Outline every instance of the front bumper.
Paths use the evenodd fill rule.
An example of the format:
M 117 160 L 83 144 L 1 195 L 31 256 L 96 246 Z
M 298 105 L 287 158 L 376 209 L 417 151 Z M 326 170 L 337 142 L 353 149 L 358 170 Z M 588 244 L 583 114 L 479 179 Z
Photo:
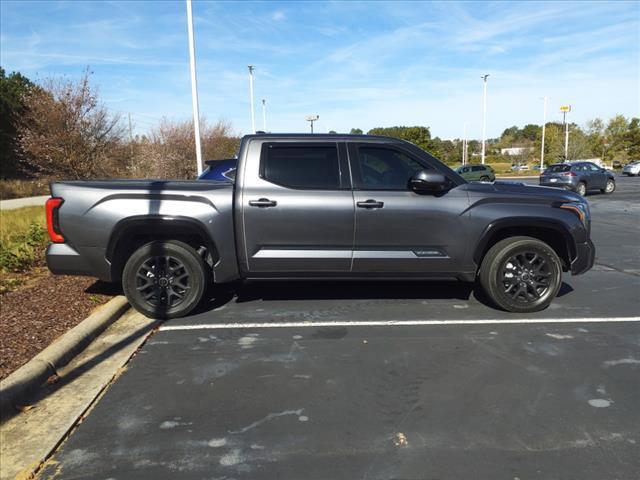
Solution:
M 576 256 L 571 263 L 571 273 L 574 275 L 579 275 L 586 272 L 593 267 L 595 259 L 595 247 L 590 238 L 587 242 L 576 245 Z

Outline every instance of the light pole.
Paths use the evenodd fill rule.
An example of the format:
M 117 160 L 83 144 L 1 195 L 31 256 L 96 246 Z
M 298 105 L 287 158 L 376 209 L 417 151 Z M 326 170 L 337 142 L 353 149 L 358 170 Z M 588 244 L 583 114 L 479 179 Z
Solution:
M 547 107 L 547 96 L 545 96 L 543 100 L 544 100 L 543 115 L 542 134 L 541 141 L 541 148 L 540 169 L 541 173 L 544 169 L 544 162 L 545 140 L 546 121 Z
M 189 51 L 190 61 L 191 88 L 192 92 L 192 104 L 194 127 L 195 147 L 196 151 L 197 169 L 198 177 L 202 172 L 202 159 L 200 137 L 199 112 L 199 106 L 197 85 L 195 51 L 193 26 L 192 7 L 191 0 L 186 0 L 187 14 Z
M 462 159 L 462 165 L 465 165 L 467 162 L 467 122 L 463 122 L 463 138 Z
M 256 131 L 255 122 L 254 99 L 253 75 L 254 66 L 252 65 L 248 65 L 249 75 L 250 100 L 251 121 L 252 127 L 252 132 L 255 133 Z
M 486 119 L 487 97 L 487 78 L 490 74 L 486 74 L 481 77 L 483 80 L 483 115 L 482 138 L 482 144 L 481 163 L 483 164 L 485 163 L 486 139 Z
M 263 131 L 265 132 L 267 131 L 266 122 L 266 100 L 264 99 L 262 99 L 262 108 L 263 126 Z
M 312 135 L 314 133 L 313 126 L 314 121 L 316 121 L 319 119 L 319 115 L 315 114 L 317 115 L 310 115 L 305 117 L 305 120 L 309 122 L 310 122 L 310 127 Z
M 564 105 L 560 107 L 560 110 L 563 114 L 563 124 L 565 129 L 565 133 L 564 156 L 564 162 L 568 161 L 568 145 L 569 135 L 568 124 L 566 121 L 566 114 L 571 111 L 571 105 Z

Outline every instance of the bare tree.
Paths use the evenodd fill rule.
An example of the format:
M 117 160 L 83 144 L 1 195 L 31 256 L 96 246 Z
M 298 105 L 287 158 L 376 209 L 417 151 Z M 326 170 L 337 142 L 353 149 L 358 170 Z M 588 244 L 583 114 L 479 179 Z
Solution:
M 136 153 L 130 174 L 135 177 L 148 177 L 185 179 L 194 178 L 196 174 L 195 145 L 193 134 L 193 125 L 192 121 L 175 122 L 165 118 L 160 121 L 159 125 L 151 130 L 148 137 L 137 143 L 134 149 Z M 205 159 L 219 159 L 232 157 L 236 154 L 240 143 L 240 138 L 234 134 L 228 122 L 220 121 L 212 126 L 207 125 L 206 119 L 201 119 L 201 128 L 203 155 Z
M 26 98 L 27 113 L 22 119 L 19 129 L 19 141 L 27 157 L 26 163 L 38 173 L 48 175 L 78 179 L 100 176 L 111 176 L 120 169 L 119 161 L 112 153 L 120 146 L 124 131 L 120 116 L 109 112 L 100 100 L 98 92 L 90 83 L 90 73 L 88 68 L 79 80 L 57 79 L 46 80 Z

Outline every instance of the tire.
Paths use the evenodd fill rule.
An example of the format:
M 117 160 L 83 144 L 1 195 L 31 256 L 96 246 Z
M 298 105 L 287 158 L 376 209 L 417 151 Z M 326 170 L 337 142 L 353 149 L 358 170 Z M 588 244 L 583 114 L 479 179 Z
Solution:
M 610 194 L 614 192 L 616 188 L 616 184 L 614 180 L 613 179 L 609 179 L 608 178 L 607 183 L 605 188 L 600 190 L 602 192 L 600 193 Z
M 489 182 L 490 180 L 488 176 L 481 176 L 479 180 L 482 182 Z
M 139 312 L 150 318 L 167 319 L 185 316 L 197 306 L 203 295 L 207 282 L 207 268 L 203 260 L 192 247 L 182 242 L 172 241 L 155 241 L 142 246 L 133 253 L 126 263 L 123 271 L 122 282 L 124 292 L 131 305 Z
M 576 192 L 582 196 L 585 196 L 587 191 L 586 186 L 587 185 L 583 182 L 579 182 L 576 188 Z
M 562 283 L 562 268 L 560 260 L 555 252 L 548 244 L 532 237 L 518 236 L 501 240 L 491 247 L 484 257 L 481 265 L 479 277 L 480 283 L 484 291 L 496 306 L 507 311 L 517 313 L 525 313 L 536 312 L 547 308 L 556 296 Z

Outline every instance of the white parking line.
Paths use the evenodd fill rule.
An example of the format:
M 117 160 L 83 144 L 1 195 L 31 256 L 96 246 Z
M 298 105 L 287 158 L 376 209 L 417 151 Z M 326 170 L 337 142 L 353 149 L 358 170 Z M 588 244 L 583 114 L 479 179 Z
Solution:
M 338 321 L 302 322 L 236 323 L 205 324 L 189 325 L 165 325 L 160 327 L 159 331 L 213 330 L 225 329 L 260 328 L 293 328 L 316 327 L 339 327 L 380 326 L 459 325 L 484 325 L 517 324 L 547 324 L 554 323 L 561 324 L 584 323 L 609 323 L 640 322 L 640 317 L 613 317 L 609 318 L 554 318 L 532 319 L 506 319 L 502 320 L 496 319 L 472 320 L 421 320 L 357 321 Z

